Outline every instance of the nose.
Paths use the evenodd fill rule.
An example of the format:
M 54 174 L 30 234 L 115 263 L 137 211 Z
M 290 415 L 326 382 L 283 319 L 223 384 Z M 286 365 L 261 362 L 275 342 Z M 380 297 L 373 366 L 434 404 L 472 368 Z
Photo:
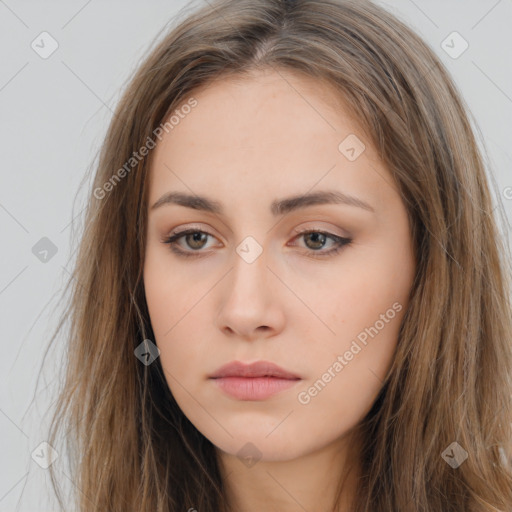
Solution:
M 250 263 L 238 254 L 234 255 L 233 267 L 221 284 L 219 297 L 218 314 L 215 320 L 218 328 L 227 336 L 249 340 L 274 336 L 282 331 L 285 321 L 285 316 L 283 290 L 283 285 L 268 265 L 265 251 Z

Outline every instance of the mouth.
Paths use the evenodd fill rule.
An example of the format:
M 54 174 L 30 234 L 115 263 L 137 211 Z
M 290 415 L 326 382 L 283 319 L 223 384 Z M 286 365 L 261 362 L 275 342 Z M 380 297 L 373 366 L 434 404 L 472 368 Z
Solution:
M 266 361 L 260 361 L 250 364 L 245 364 L 238 361 L 234 361 L 221 367 L 213 374 L 209 378 L 224 392 L 234 398 L 240 400 L 263 400 L 275 394 L 295 386 L 302 378 L 294 373 L 284 369 L 273 363 Z

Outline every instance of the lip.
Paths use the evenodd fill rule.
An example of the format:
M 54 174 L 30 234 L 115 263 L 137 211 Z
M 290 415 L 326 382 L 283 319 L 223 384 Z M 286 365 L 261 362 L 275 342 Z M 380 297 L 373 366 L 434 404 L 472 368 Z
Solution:
M 300 376 L 288 371 L 269 361 L 259 361 L 249 364 L 245 364 L 239 361 L 233 361 L 221 367 L 213 374 L 209 378 L 213 380 L 225 393 L 239 400 L 263 400 L 279 392 L 290 388 L 302 380 Z
M 216 370 L 209 378 L 238 377 L 273 377 L 292 380 L 300 379 L 300 376 L 292 373 L 269 361 L 257 361 L 253 363 L 247 364 L 237 361 L 232 361 Z

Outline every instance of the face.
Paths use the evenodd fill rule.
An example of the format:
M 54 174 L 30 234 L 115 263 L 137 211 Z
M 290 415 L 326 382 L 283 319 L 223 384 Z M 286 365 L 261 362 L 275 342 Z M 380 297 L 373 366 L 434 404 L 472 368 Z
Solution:
M 415 269 L 407 212 L 389 173 L 334 91 L 312 79 L 285 72 L 259 72 L 249 77 L 218 81 L 192 94 L 198 103 L 163 135 L 153 152 L 149 180 L 147 240 L 144 268 L 144 283 L 150 318 L 168 386 L 184 414 L 221 452 L 243 455 L 247 451 L 264 460 L 288 460 L 319 450 L 338 441 L 364 418 L 376 398 L 391 364 Z M 268 377 L 264 367 L 257 377 L 211 378 L 221 366 L 234 361 L 246 364 L 262 361 L 271 362 L 289 373 L 286 378 Z M 182 194 L 178 200 L 158 201 L 169 192 Z M 184 195 L 195 197 L 195 202 L 186 202 Z

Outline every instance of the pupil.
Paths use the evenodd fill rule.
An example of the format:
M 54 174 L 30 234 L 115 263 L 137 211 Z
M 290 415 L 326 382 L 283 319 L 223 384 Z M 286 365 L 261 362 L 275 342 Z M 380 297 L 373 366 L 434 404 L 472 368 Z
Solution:
M 204 233 L 200 233 L 196 232 L 191 234 L 192 238 L 193 242 L 191 246 L 197 248 L 201 248 L 201 243 L 197 244 L 199 245 L 194 245 L 196 241 L 197 242 L 201 242 L 201 238 L 203 238 L 207 235 Z
M 321 233 L 311 233 L 307 235 L 307 239 L 309 237 L 315 239 L 312 241 L 317 243 L 313 248 L 321 248 L 325 242 L 325 235 Z M 320 244 L 319 246 L 318 244 L 318 242 L 320 242 Z M 320 241 L 318 239 L 319 237 L 320 239 Z

